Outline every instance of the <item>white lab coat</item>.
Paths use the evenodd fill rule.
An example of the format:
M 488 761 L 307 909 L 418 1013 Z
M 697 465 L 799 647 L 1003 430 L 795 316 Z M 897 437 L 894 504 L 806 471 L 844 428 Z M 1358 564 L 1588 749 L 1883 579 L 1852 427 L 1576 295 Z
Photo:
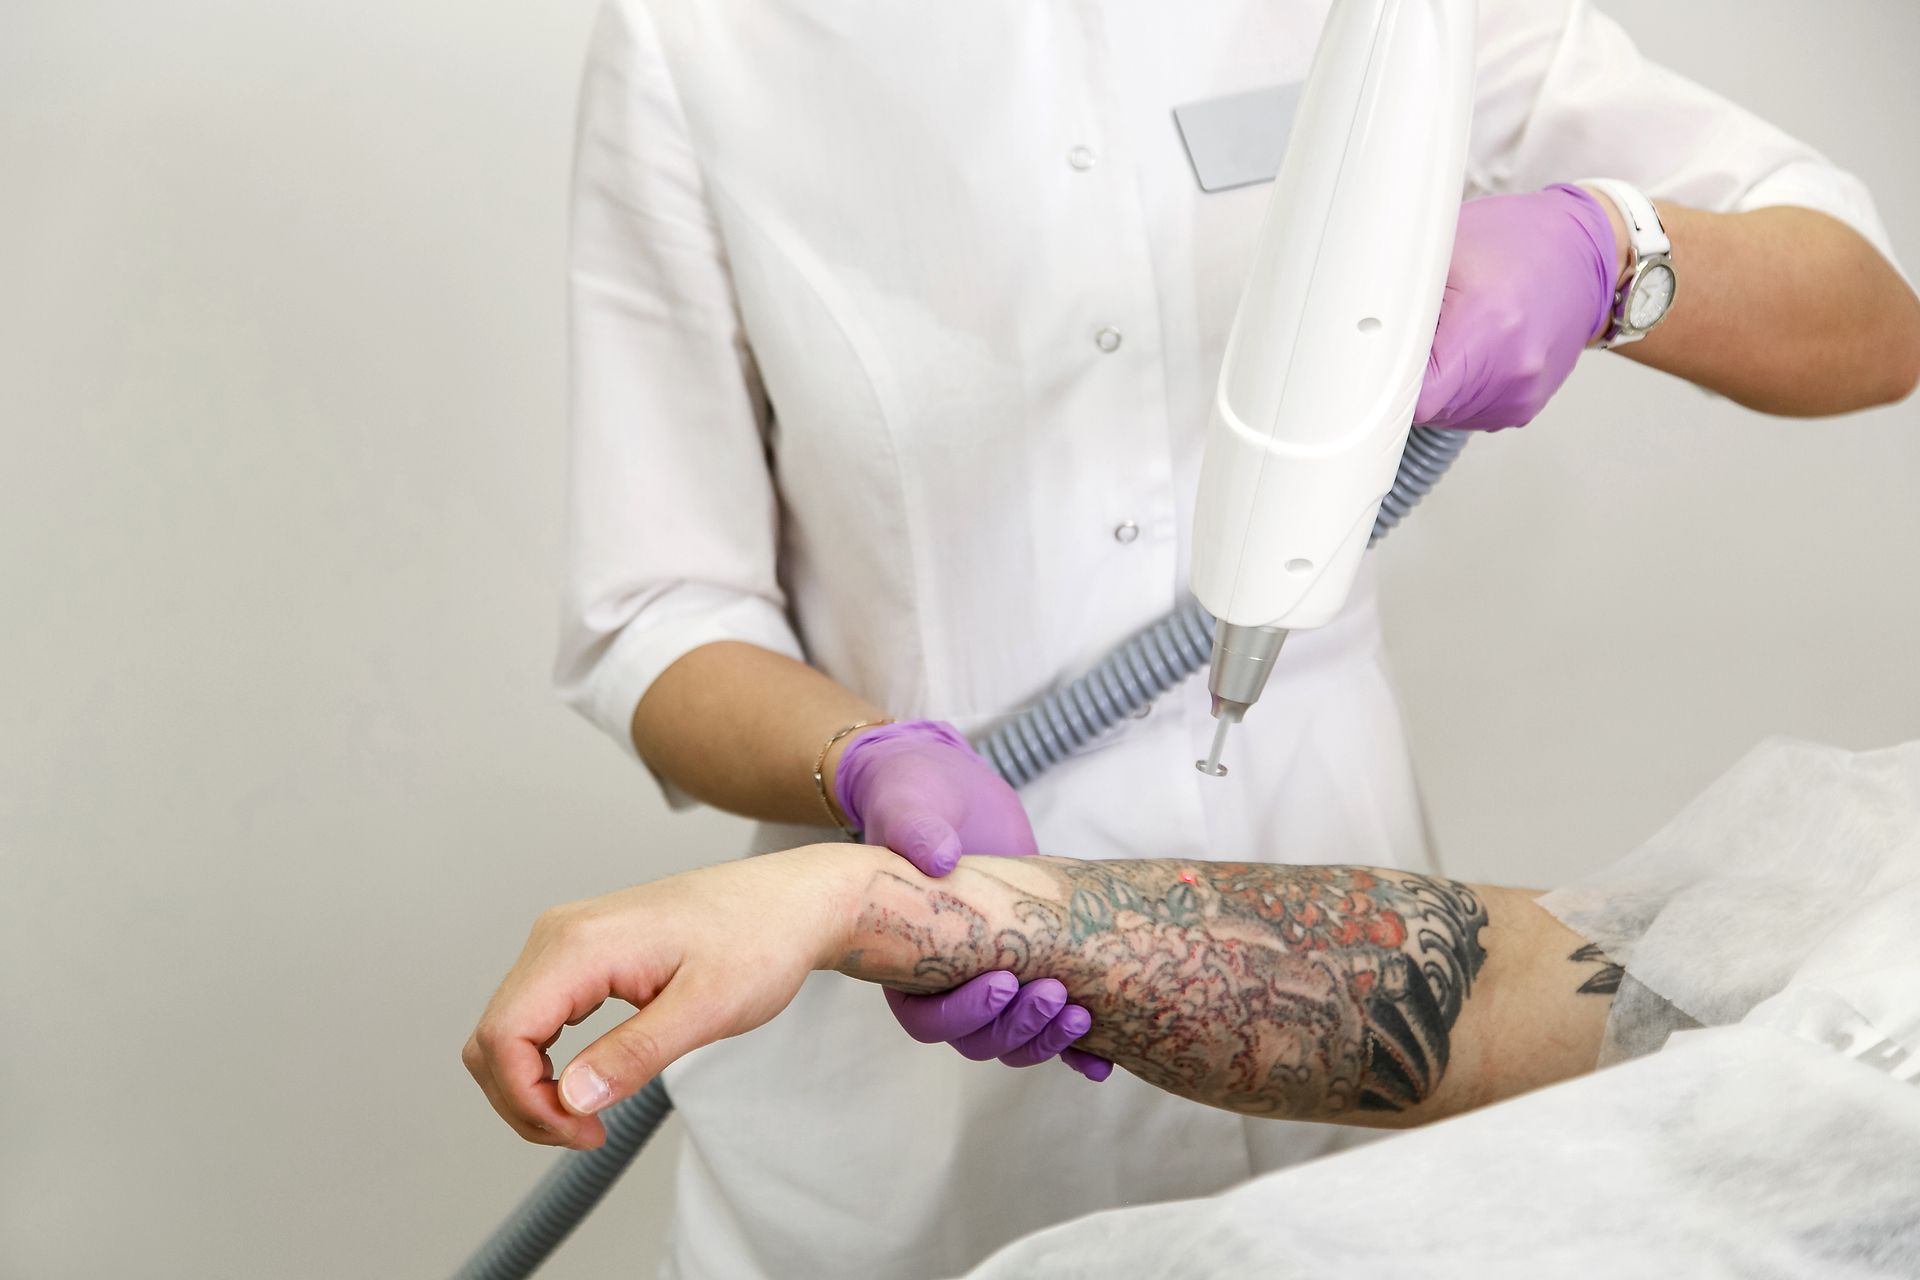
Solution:
M 932 7 L 883 1 L 613 0 L 598 26 L 582 93 L 572 241 L 573 439 L 569 569 L 557 679 L 565 698 L 626 747 L 632 706 L 665 666 L 699 644 L 733 638 L 805 659 L 900 717 L 938 716 L 972 735 L 1072 675 L 1183 599 L 1192 495 L 1209 398 L 1268 187 L 1202 194 L 1169 113 L 1172 106 L 1303 78 L 1327 4 L 1308 0 L 1175 5 L 1134 0 L 1012 0 Z M 1107 1206 L 1202 1194 L 1325 1148 L 1327 1129 L 1241 1119 L 1162 1096 L 1123 1074 L 1095 1087 L 1056 1065 L 1018 1072 L 909 1042 L 871 989 L 819 975 L 775 1024 L 686 1058 L 666 1078 L 688 1127 L 668 1273 L 692 1277 L 910 1276 L 957 1273 L 1020 1233 Z M 1333 626 L 1294 638 L 1264 700 L 1231 742 L 1229 779 L 1194 772 L 1211 727 L 1197 681 L 1038 781 L 1023 796 L 1044 850 L 1083 856 L 1208 856 L 1425 866 L 1429 854 L 1366 571 Z M 1777 130 L 1642 60 L 1615 26 L 1570 0 L 1486 0 L 1469 194 L 1607 174 L 1701 207 L 1811 204 L 1886 242 L 1862 186 Z M 820 839 L 820 831 L 767 829 L 762 848 Z

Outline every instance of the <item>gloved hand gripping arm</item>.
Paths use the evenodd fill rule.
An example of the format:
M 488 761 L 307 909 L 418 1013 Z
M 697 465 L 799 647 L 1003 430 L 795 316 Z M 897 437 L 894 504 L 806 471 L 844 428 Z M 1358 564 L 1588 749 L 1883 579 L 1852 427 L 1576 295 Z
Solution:
M 842 817 L 870 843 L 890 847 L 923 873 L 943 875 L 963 853 L 1017 856 L 1034 853 L 1034 836 L 1016 795 L 950 726 L 932 722 L 876 726 L 833 742 L 823 763 L 836 813 L 825 812 L 811 773 L 822 744 L 844 725 L 884 719 L 883 711 L 822 673 L 792 659 L 746 643 L 724 641 L 698 646 L 667 668 L 641 698 L 632 716 L 631 736 L 642 761 L 690 795 L 724 810 L 769 821 L 818 825 Z M 1005 973 L 986 975 L 936 999 L 889 994 L 890 1005 L 910 1035 L 924 1042 L 948 1041 L 969 1058 L 1030 1065 L 1061 1052 L 1087 1025 L 1086 1013 L 1068 1005 L 1063 987 L 1051 980 L 1026 984 Z M 1103 1078 L 1112 1066 L 1089 1055 L 1067 1051 L 1064 1060 L 1090 1078 Z
M 964 854 L 1025 858 L 1037 852 L 1033 831 L 1018 797 L 951 725 L 933 720 L 882 725 L 854 736 L 838 757 L 834 790 L 848 822 L 868 843 L 893 849 L 927 877 L 948 875 Z M 1069 1004 L 1065 986 L 1048 976 L 1023 985 L 1011 972 L 999 970 L 977 974 L 950 991 L 918 996 L 890 988 L 885 995 L 898 1021 L 912 1037 L 926 1043 L 946 1042 L 972 1060 L 998 1059 L 1010 1067 L 1033 1066 L 1057 1055 L 1090 1079 L 1104 1080 L 1112 1063 L 1070 1047 L 1092 1023 L 1085 1009 Z

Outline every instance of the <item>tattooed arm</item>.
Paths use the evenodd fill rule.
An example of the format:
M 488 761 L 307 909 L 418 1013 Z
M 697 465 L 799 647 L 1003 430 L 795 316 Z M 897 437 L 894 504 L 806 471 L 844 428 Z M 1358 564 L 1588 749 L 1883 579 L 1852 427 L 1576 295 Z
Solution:
M 1586 1071 L 1594 1064 L 1610 999 L 1608 960 L 1534 904 L 1530 893 L 1370 868 L 1195 862 L 969 858 L 940 881 L 863 846 L 821 846 L 730 863 L 547 913 L 468 1044 L 466 1062 L 505 1119 L 534 1142 L 598 1146 L 602 1127 L 590 1113 L 628 1094 L 685 1051 L 764 1023 L 788 1003 L 809 969 L 821 968 L 911 991 L 942 991 L 992 968 L 1060 980 L 1095 1019 L 1081 1046 L 1182 1097 L 1251 1114 L 1374 1124 L 1417 1124 Z M 611 995 L 626 999 L 642 1012 L 583 1051 L 567 1071 L 564 1105 L 544 1053 L 565 1024 L 579 1021 Z
M 989 968 L 1057 978 L 1095 1017 L 1081 1047 L 1110 1058 L 1150 1083 L 1196 1100 L 1249 1114 L 1393 1125 L 1449 1113 L 1591 1068 L 1609 1001 L 1575 998 L 1606 959 L 1594 952 L 1568 966 L 1581 941 L 1516 890 L 1481 888 L 1412 873 L 1355 867 L 1165 861 L 1090 862 L 1035 858 L 962 860 L 962 876 L 938 881 L 883 868 L 871 883 L 842 972 L 912 990 L 943 990 Z

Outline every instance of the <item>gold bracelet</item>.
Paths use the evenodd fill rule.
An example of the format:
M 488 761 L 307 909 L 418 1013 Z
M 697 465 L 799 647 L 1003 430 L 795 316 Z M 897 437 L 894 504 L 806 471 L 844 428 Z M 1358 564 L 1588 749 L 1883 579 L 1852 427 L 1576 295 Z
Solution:
M 857 842 L 861 841 L 861 833 L 852 829 L 843 822 L 829 796 L 824 771 L 826 759 L 834 744 L 860 729 L 894 723 L 892 719 L 878 719 L 859 722 L 842 727 L 827 739 L 820 749 L 814 768 L 813 775 L 821 802 L 828 814 L 831 822 L 843 832 L 850 841 Z

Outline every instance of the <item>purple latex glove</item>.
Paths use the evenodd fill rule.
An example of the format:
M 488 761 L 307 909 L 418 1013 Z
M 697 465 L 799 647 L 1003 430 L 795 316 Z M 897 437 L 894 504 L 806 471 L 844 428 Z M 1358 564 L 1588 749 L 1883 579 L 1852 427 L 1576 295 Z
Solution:
M 892 848 L 928 876 L 946 876 L 964 853 L 1023 857 L 1038 852 L 1034 835 L 1018 797 L 951 725 L 933 720 L 883 725 L 853 739 L 843 753 L 834 779 L 842 810 L 867 842 Z M 1064 986 L 1048 978 L 1021 988 L 1014 974 L 1003 971 L 982 975 L 951 992 L 918 998 L 887 991 L 890 1006 L 909 1033 L 923 1042 L 947 1041 L 976 1061 L 996 1058 L 1015 1066 L 1031 1065 L 1058 1055 L 1091 1079 L 1105 1079 L 1112 1064 L 1068 1047 L 1092 1022 L 1085 1009 L 1067 1003 Z
M 1606 325 L 1615 289 L 1616 247 L 1611 221 L 1598 196 L 1564 183 L 1536 193 L 1488 197 L 1463 203 L 1436 333 L 1413 421 L 1445 428 L 1494 430 L 1526 424 L 1537 415 L 1570 374 L 1580 353 Z
M 1038 852 L 1032 829 L 1017 795 L 948 723 L 933 721 L 912 721 L 881 726 L 855 737 L 841 755 L 835 785 L 842 809 L 866 842 L 891 848 L 928 876 L 949 874 L 963 853 L 1022 857 Z
M 1112 1062 L 1069 1046 L 1091 1026 L 1091 1015 L 1082 1007 L 1068 1003 L 1066 989 L 1055 979 L 1040 979 L 1022 986 L 1014 974 L 1005 970 L 985 973 L 948 992 L 916 997 L 888 989 L 883 993 L 896 1017 L 908 1034 L 925 1043 L 949 1042 L 965 1057 L 979 1061 L 997 1059 L 1010 1067 L 1029 1067 L 1059 1055 L 1066 1064 L 1094 1081 L 1103 1081 L 1112 1073 Z

